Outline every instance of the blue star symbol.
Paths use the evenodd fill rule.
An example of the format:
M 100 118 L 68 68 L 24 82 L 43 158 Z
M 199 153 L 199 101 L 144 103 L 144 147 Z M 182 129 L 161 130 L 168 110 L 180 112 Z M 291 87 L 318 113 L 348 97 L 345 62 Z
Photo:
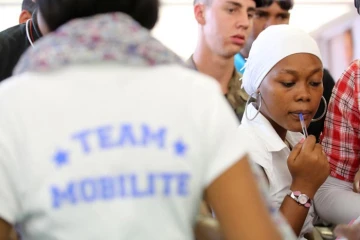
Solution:
M 55 163 L 58 167 L 60 167 L 69 163 L 69 152 L 62 150 L 58 150 L 55 154 L 53 159 Z
M 174 150 L 176 155 L 180 156 L 184 156 L 186 154 L 187 148 L 187 147 L 183 141 L 179 140 L 175 142 L 174 145 Z

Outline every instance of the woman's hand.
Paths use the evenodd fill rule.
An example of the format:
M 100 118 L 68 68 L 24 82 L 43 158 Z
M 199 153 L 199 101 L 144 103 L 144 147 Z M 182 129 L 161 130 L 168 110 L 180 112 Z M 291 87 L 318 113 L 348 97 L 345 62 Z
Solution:
M 315 194 L 318 189 L 324 182 L 329 175 L 330 169 L 326 154 L 323 151 L 321 145 L 316 143 L 316 138 L 313 136 L 309 136 L 309 137 L 297 144 L 293 149 L 289 156 L 287 161 L 288 167 L 293 179 L 291 190 L 296 191 L 300 191 L 305 194 L 312 198 L 313 198 Z

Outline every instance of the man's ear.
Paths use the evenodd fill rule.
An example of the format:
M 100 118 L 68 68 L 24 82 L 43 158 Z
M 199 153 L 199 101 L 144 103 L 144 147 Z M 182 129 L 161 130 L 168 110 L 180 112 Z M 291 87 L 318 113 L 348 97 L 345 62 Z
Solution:
M 19 24 L 25 23 L 29 18 L 30 20 L 32 16 L 31 13 L 26 10 L 22 10 L 21 14 L 20 12 L 19 20 Z
M 198 24 L 203 25 L 206 23 L 205 16 L 205 5 L 200 3 L 194 6 L 194 12 L 195 18 L 198 23 Z

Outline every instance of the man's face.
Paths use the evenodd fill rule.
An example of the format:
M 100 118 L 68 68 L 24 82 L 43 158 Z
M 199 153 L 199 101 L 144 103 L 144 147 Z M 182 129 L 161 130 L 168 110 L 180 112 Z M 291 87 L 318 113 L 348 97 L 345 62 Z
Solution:
M 255 2 L 252 0 L 212 0 L 211 4 L 202 6 L 204 7 L 203 15 L 204 20 L 201 24 L 202 32 L 208 47 L 215 53 L 221 56 L 229 58 L 232 57 L 243 48 L 247 39 L 249 33 L 248 29 L 252 26 L 252 22 L 255 11 Z
M 253 23 L 253 27 L 249 35 L 249 38 L 246 44 L 246 47 L 249 51 L 253 42 L 263 30 L 272 25 L 285 24 L 289 24 L 290 14 L 288 10 L 285 10 L 281 8 L 279 4 L 275 1 L 269 6 L 267 7 L 261 7 L 256 9 L 255 15 Z

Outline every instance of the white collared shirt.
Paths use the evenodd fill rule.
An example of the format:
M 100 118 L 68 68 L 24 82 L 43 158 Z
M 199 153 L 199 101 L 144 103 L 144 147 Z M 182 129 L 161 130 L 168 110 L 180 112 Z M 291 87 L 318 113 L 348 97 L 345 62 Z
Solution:
M 238 122 L 215 80 L 194 71 L 175 65 L 167 65 L 148 67 L 133 67 L 107 64 L 78 65 L 46 73 L 26 73 L 0 83 L 0 218 L 10 223 L 18 226 L 23 240 L 106 239 L 115 240 L 187 240 L 194 239 L 193 230 L 204 190 L 216 179 L 246 154 L 245 144 L 237 135 Z
M 279 136 L 268 120 L 260 113 L 254 120 L 250 121 L 246 118 L 245 114 L 239 129 L 240 134 L 248 139 L 249 150 L 251 159 L 263 168 L 269 181 L 269 191 L 270 197 L 275 207 L 279 209 L 283 201 L 290 189 L 290 186 L 292 182 L 292 177 L 288 169 L 287 163 L 287 159 L 290 153 L 290 149 Z M 312 224 L 314 213 L 314 209 L 312 205 L 304 224 L 299 239 L 304 239 L 303 235 L 312 231 L 313 226 Z M 286 139 L 291 146 L 295 146 L 304 136 L 300 133 L 287 131 Z M 257 111 L 253 105 L 249 104 L 247 108 L 249 118 L 251 118 L 255 115 Z

